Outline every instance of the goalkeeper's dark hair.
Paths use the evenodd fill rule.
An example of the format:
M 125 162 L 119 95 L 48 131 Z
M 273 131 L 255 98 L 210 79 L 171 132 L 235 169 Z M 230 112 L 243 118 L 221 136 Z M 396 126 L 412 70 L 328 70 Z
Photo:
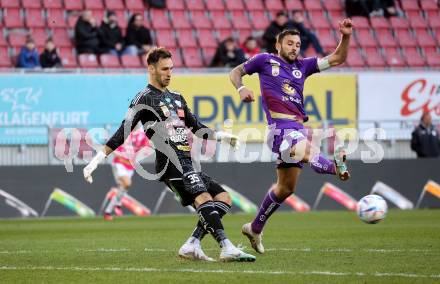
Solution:
M 154 48 L 153 48 L 148 52 L 146 56 L 148 65 L 155 64 L 161 59 L 172 58 L 172 55 L 170 51 L 163 47 L 156 47 Z
M 276 38 L 277 43 L 282 43 L 282 42 L 284 38 L 285 37 L 289 35 L 296 35 L 300 36 L 300 32 L 296 29 L 288 29 L 284 30 L 277 35 Z

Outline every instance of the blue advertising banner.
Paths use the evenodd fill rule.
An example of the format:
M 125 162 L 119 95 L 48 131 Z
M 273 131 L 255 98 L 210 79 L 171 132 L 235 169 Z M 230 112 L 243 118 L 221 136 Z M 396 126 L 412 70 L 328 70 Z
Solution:
M 109 124 L 119 124 L 124 115 L 131 100 L 135 94 L 146 86 L 146 74 L 140 74 L 13 74 L 0 75 L 0 144 L 16 144 L 25 143 L 36 144 L 47 143 L 48 126 L 57 127 L 102 127 Z

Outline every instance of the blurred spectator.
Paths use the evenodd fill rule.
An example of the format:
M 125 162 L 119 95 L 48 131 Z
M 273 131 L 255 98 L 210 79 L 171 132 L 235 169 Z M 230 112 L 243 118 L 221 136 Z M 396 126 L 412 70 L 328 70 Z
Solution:
M 145 4 L 149 7 L 152 7 L 162 9 L 166 8 L 166 1 L 164 0 L 144 0 Z
M 287 26 L 292 29 L 296 29 L 300 32 L 301 42 L 301 52 L 304 56 L 304 52 L 305 52 L 311 43 L 316 52 L 322 56 L 326 56 L 327 54 L 323 49 L 316 35 L 309 29 L 304 26 L 304 21 L 303 12 L 295 9 L 292 13 L 292 19 L 288 21 Z
M 133 55 L 144 54 L 148 52 L 151 47 L 152 43 L 152 39 L 148 28 L 144 27 L 143 22 L 143 16 L 137 13 L 133 14 L 129 21 L 127 29 L 126 39 L 125 40 L 127 47 L 125 53 Z
M 288 18 L 287 14 L 285 12 L 281 11 L 276 14 L 276 16 L 275 20 L 271 22 L 271 23 L 266 30 L 263 35 L 264 46 L 266 49 L 268 53 L 277 53 L 277 51 L 275 47 L 276 40 L 276 36 L 282 31 L 287 28 Z
M 115 12 L 112 11 L 108 11 L 106 17 L 104 18 L 99 30 L 100 52 L 103 53 L 109 53 L 118 56 L 122 54 L 123 48 L 123 43 L 124 41 L 121 30 L 118 24 L 117 18 Z
M 35 46 L 35 43 L 32 37 L 28 36 L 26 40 L 25 46 L 22 47 L 18 56 L 18 60 L 17 67 L 24 68 L 35 68 L 40 67 L 39 56 L 38 52 Z
M 213 67 L 235 67 L 242 63 L 246 61 L 244 53 L 242 49 L 237 46 L 233 38 L 229 37 L 222 42 L 217 49 L 210 66 Z
M 394 0 L 345 0 L 345 6 L 347 17 L 358 16 L 372 17 L 377 16 L 384 16 L 388 17 L 393 16 L 398 16 L 398 12 Z
M 258 45 L 257 41 L 254 37 L 250 36 L 243 42 L 242 49 L 245 55 L 245 59 L 247 60 L 253 56 L 261 52 L 260 48 Z
M 75 43 L 78 54 L 86 53 L 90 53 L 97 54 L 99 51 L 99 46 L 98 29 L 96 25 L 96 21 L 92 14 L 92 12 L 86 9 L 78 19 L 75 28 Z
M 411 149 L 416 152 L 419 158 L 430 157 L 440 157 L 440 140 L 439 135 L 432 124 L 432 120 L 431 116 L 429 112 L 426 112 L 422 115 L 420 123 L 415 129 L 412 133 L 411 145 Z
M 60 67 L 62 66 L 61 60 L 59 56 L 52 38 L 48 38 L 46 41 L 45 48 L 43 52 L 41 53 L 40 58 L 41 65 L 43 68 L 47 68 Z

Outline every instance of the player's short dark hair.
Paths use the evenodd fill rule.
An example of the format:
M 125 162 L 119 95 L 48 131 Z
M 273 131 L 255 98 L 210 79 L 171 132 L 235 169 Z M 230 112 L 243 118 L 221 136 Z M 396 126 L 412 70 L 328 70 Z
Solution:
M 296 29 L 287 29 L 285 30 L 284 30 L 277 35 L 276 38 L 277 43 L 281 43 L 284 38 L 285 37 L 289 35 L 296 35 L 300 36 L 300 32 Z
M 146 56 L 147 56 L 147 63 L 148 65 L 155 64 L 161 59 L 172 58 L 172 55 L 170 51 L 163 47 L 157 47 L 151 49 Z

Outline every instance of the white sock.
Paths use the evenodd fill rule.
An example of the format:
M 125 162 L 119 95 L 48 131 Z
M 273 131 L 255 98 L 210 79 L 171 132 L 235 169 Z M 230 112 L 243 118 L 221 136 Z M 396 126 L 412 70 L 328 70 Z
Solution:
M 116 206 L 121 206 L 122 204 L 122 200 L 125 195 L 126 195 L 127 191 L 125 189 L 119 188 L 118 187 L 117 192 L 115 196 L 116 202 Z
M 117 200 L 116 201 L 116 196 L 114 196 L 109 202 L 106 207 L 104 212 L 107 214 L 112 214 L 113 211 L 115 206 L 116 206 Z

